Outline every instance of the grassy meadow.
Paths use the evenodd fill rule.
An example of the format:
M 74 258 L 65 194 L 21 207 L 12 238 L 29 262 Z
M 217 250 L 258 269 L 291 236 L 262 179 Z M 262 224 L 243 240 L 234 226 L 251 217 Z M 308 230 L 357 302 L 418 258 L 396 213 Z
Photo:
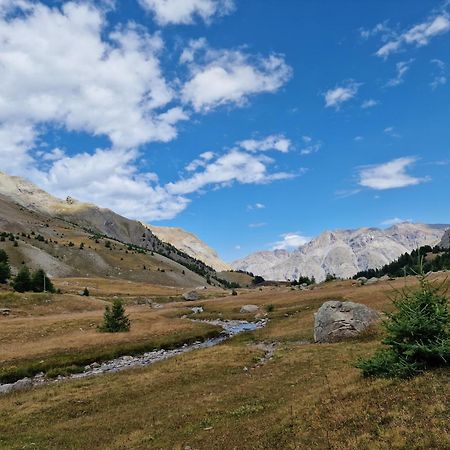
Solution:
M 197 302 L 184 302 L 180 296 L 175 300 L 171 292 L 153 292 L 164 300 L 162 309 L 153 309 L 143 300 L 153 294 L 141 285 L 129 285 L 132 296 L 125 299 L 132 324 L 131 332 L 112 335 L 96 332 L 96 326 L 101 320 L 104 306 L 115 294 L 109 280 L 105 284 L 98 282 L 95 296 L 81 297 L 72 293 L 56 295 L 0 293 L 0 308 L 12 308 L 11 316 L 0 317 L 0 376 L 8 377 L 39 368 L 53 374 L 76 370 L 78 365 L 153 348 L 167 348 L 215 334 L 218 330 L 210 325 L 192 322 L 183 317 L 192 306 L 203 306 L 204 311 L 195 318 L 254 319 L 255 315 L 239 313 L 241 305 L 252 303 L 260 306 L 260 315 L 266 314 L 271 319 L 266 328 L 242 334 L 215 347 L 194 351 L 144 368 L 41 387 L 0 397 L 0 449 L 206 449 L 450 449 L 450 374 L 448 370 L 433 371 L 410 380 L 365 380 L 351 364 L 358 358 L 372 353 L 379 344 L 380 331 L 375 329 L 358 339 L 334 344 L 312 344 L 314 313 L 323 302 L 330 299 L 344 299 L 359 302 L 381 311 L 391 308 L 389 297 L 393 288 L 401 288 L 406 280 L 359 287 L 346 280 L 326 283 L 309 292 L 273 287 L 251 290 L 240 289 L 237 296 L 209 293 Z M 275 350 L 271 358 L 265 359 L 265 347 L 260 343 L 275 344 Z M 82 285 L 84 280 L 58 280 Z M 116 292 L 123 292 L 126 286 L 116 286 Z M 406 282 L 411 285 L 415 280 L 410 277 Z

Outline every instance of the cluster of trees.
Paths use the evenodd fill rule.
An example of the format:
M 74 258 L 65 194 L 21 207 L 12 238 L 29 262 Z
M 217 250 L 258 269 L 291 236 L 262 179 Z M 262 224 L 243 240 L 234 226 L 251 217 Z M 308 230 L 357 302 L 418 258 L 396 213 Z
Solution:
M 39 269 L 32 273 L 30 271 L 26 266 L 23 266 L 17 275 L 12 281 L 11 286 L 18 292 L 27 292 L 31 291 L 36 292 L 56 292 L 53 284 L 43 269 Z M 12 277 L 10 264 L 9 263 L 9 258 L 6 252 L 2 249 L 0 249 L 0 284 L 5 284 Z
M 54 293 L 55 289 L 53 284 L 43 269 L 39 269 L 31 273 L 29 269 L 24 265 L 12 282 L 12 286 L 16 292 L 49 292 Z
M 358 272 L 353 278 L 366 277 L 366 278 L 379 277 L 386 275 L 393 277 L 399 277 L 419 273 L 421 269 L 426 273 L 441 270 L 450 270 L 450 249 L 441 248 L 438 246 L 433 247 L 429 246 L 423 246 L 418 249 L 402 255 L 396 260 L 380 268 L 367 270 Z
M 310 279 L 309 277 L 300 275 L 298 280 L 295 280 L 291 282 L 291 285 L 294 286 L 305 284 L 307 285 L 311 285 L 316 283 L 315 277 L 313 275 Z

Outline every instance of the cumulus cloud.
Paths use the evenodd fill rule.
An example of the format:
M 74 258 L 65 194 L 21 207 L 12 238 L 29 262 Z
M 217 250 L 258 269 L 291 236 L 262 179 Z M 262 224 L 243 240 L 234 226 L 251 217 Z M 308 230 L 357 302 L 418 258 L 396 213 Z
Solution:
M 399 85 L 403 83 L 404 81 L 404 77 L 409 70 L 411 65 L 414 60 L 415 59 L 409 59 L 411 60 L 398 62 L 396 65 L 396 76 L 388 81 L 386 84 L 387 87 L 394 87 Z
M 427 181 L 427 178 L 421 178 L 415 177 L 407 173 L 407 171 L 418 159 L 414 157 L 402 157 L 382 164 L 362 167 L 359 172 L 359 185 L 377 190 L 382 190 L 396 188 L 400 188 L 419 184 Z
M 214 17 L 227 15 L 233 11 L 235 6 L 233 0 L 139 0 L 139 2 L 144 9 L 153 13 L 158 24 L 162 25 L 177 24 L 194 24 L 197 18 L 201 19 L 208 24 Z
M 81 153 L 71 157 L 64 155 L 52 163 L 48 170 L 36 171 L 31 178 L 41 187 L 59 197 L 64 198 L 69 195 L 100 206 L 109 208 L 128 217 L 143 220 L 157 220 L 173 218 L 185 208 L 190 201 L 186 198 L 170 194 L 162 187 L 157 184 L 157 175 L 152 173 L 140 173 L 138 162 L 139 154 L 137 150 L 113 149 L 99 149 L 92 153 Z
M 264 155 L 254 155 L 237 149 L 233 149 L 205 165 L 203 170 L 195 173 L 188 177 L 176 182 L 169 183 L 166 187 L 168 192 L 175 195 L 184 195 L 199 191 L 205 187 L 210 186 L 220 187 L 229 186 L 235 183 L 246 184 L 263 184 L 278 180 L 292 178 L 292 174 L 284 172 L 278 172 L 270 173 L 267 167 L 275 161 Z
M 249 139 L 239 142 L 238 145 L 242 148 L 250 152 L 266 151 L 271 150 L 275 150 L 279 151 L 283 153 L 287 153 L 291 146 L 291 141 L 283 135 L 271 135 L 263 139 L 257 140 L 253 139 Z
M 339 110 L 342 104 L 350 100 L 356 96 L 359 88 L 361 84 L 351 80 L 343 85 L 337 86 L 333 89 L 326 91 L 324 95 L 325 103 L 325 107 L 333 107 L 337 110 Z
M 191 41 L 187 49 L 182 54 L 180 61 L 187 64 L 190 74 L 190 78 L 182 87 L 181 96 L 184 103 L 192 106 L 196 112 L 206 112 L 219 106 L 229 104 L 240 106 L 245 105 L 252 95 L 260 93 L 273 93 L 280 89 L 290 78 L 293 70 L 285 63 L 283 55 L 272 54 L 266 57 L 250 55 L 238 50 L 217 50 L 209 48 L 204 40 Z
M 40 125 L 49 124 L 63 127 L 68 130 L 85 132 L 95 135 L 107 136 L 115 147 L 129 148 L 153 141 L 169 141 L 177 135 L 175 124 L 188 117 L 180 107 L 166 107 L 174 99 L 174 93 L 162 75 L 158 56 L 164 46 L 159 35 L 151 35 L 133 24 L 125 25 L 105 34 L 106 22 L 103 10 L 89 3 L 68 2 L 59 7 L 51 8 L 41 3 L 22 1 L 13 3 L 20 6 L 21 14 L 0 16 L 0 61 L 2 76 L 0 87 L 0 124 L 7 128 L 21 127 L 28 136 L 30 128 L 35 134 Z
M 392 54 L 400 51 L 405 47 L 411 45 L 418 47 L 424 46 L 428 44 L 433 37 L 447 33 L 450 29 L 450 21 L 448 15 L 445 11 L 440 12 L 440 13 L 433 15 L 426 20 L 398 34 L 397 33 L 377 50 L 376 55 L 385 59 L 389 57 Z M 392 34 L 391 29 L 389 34 Z
M 280 235 L 281 239 L 273 244 L 272 245 L 272 250 L 290 250 L 295 249 L 307 243 L 311 240 L 311 237 L 304 236 L 298 233 L 287 233 Z

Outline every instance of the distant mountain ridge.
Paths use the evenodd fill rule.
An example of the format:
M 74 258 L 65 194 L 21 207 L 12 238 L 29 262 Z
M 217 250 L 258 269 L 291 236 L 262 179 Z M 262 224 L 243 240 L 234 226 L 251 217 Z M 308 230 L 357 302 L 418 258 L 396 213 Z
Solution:
M 345 278 L 351 277 L 360 271 L 380 267 L 393 261 L 401 255 L 424 245 L 436 245 L 440 243 L 445 231 L 450 225 L 436 225 L 418 224 L 406 222 L 394 225 L 387 229 L 369 228 L 363 228 L 352 230 L 344 230 L 326 231 L 294 251 L 278 250 L 257 252 L 232 263 L 233 269 L 248 271 L 268 279 L 281 281 L 298 279 L 300 275 L 311 277 L 315 277 L 318 282 L 324 280 L 327 274 L 333 274 L 338 277 Z
M 165 254 L 169 252 L 175 260 L 188 265 L 197 264 L 194 260 L 198 260 L 215 270 L 225 270 L 230 267 L 224 263 L 212 249 L 195 236 L 180 229 L 175 233 L 170 229 L 164 231 L 164 227 L 156 227 L 123 217 L 111 210 L 87 203 L 80 202 L 68 196 L 65 201 L 54 197 L 27 180 L 0 172 L 0 196 L 33 211 L 70 221 L 95 233 L 103 234 L 123 242 L 135 244 Z M 167 243 L 189 256 L 192 260 L 177 254 L 163 243 Z M 185 241 L 188 234 L 192 245 L 181 245 Z M 180 249 L 176 244 L 180 244 Z

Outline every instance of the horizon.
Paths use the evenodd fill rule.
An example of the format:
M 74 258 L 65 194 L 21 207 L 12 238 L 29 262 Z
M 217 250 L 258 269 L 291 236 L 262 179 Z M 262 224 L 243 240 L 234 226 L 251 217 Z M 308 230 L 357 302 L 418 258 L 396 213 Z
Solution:
M 449 117 L 448 48 L 450 41 L 449 2 L 391 2 L 325 1 L 319 5 L 307 2 L 208 0 L 206 9 L 193 0 L 186 10 L 169 10 L 159 1 L 134 0 L 125 7 L 118 2 L 31 1 L 4 0 L 0 5 L 3 86 L 0 90 L 0 171 L 28 179 L 44 190 L 60 198 L 71 197 L 105 207 L 127 217 L 160 226 L 178 227 L 191 232 L 212 247 L 226 261 L 233 261 L 259 250 L 294 249 L 326 230 L 351 230 L 361 228 L 384 228 L 403 222 L 443 225 L 450 223 L 450 214 L 444 209 L 449 191 L 446 176 L 450 159 L 446 121 Z

